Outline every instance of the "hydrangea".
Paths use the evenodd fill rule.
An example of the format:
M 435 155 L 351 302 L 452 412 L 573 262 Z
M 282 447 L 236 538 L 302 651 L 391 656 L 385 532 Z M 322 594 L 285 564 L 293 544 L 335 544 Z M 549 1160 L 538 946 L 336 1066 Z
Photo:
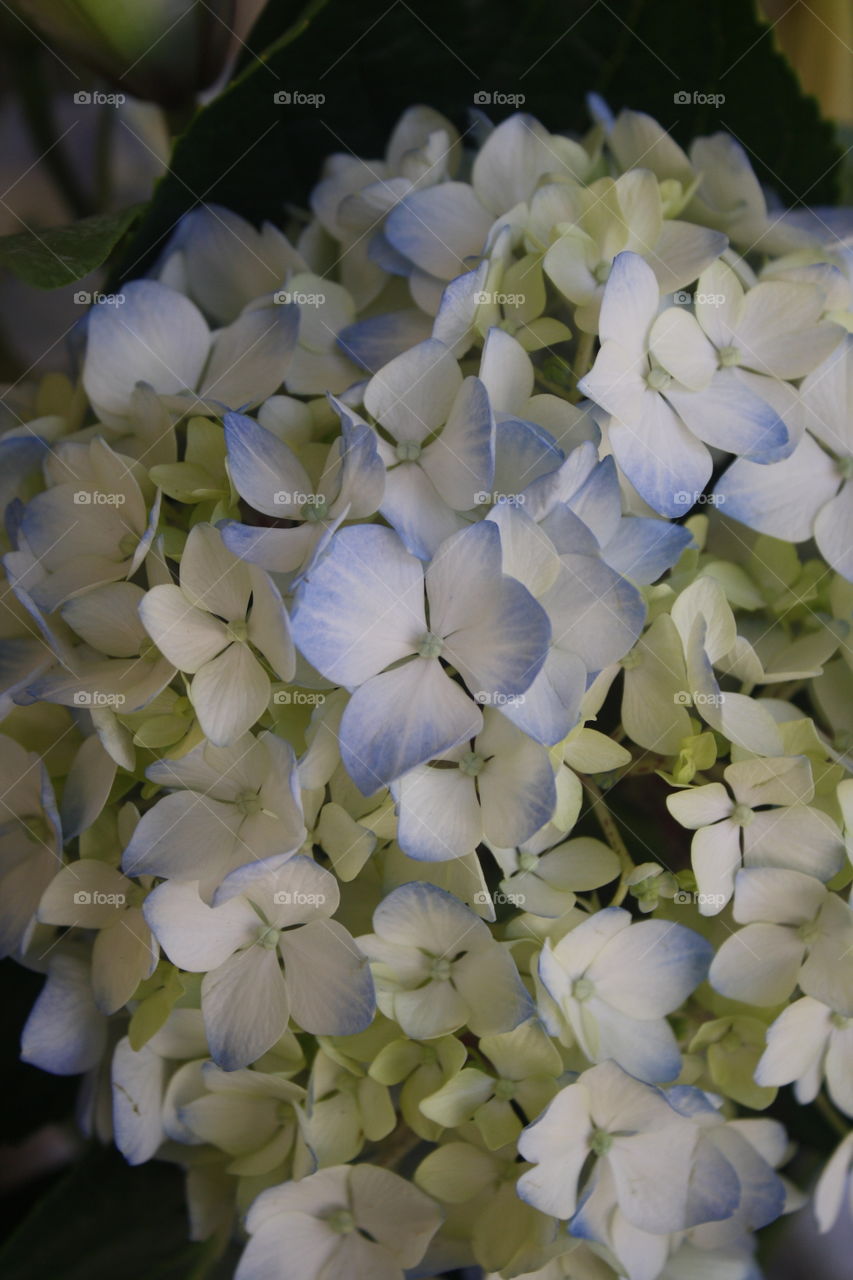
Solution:
M 214 1252 L 239 1238 L 238 1280 L 401 1280 L 476 1265 L 496 1280 L 655 1280 L 754 1275 L 755 1233 L 803 1201 L 780 1172 L 794 1150 L 776 1116 L 817 1104 L 841 1139 L 817 1183 L 814 1208 L 825 1231 L 850 1195 L 853 1115 L 852 657 L 850 254 L 770 209 L 743 149 L 725 134 L 696 139 L 686 153 L 651 117 L 592 101 L 593 129 L 571 138 L 520 112 L 464 133 L 429 106 L 404 112 L 381 159 L 331 155 L 301 214 L 258 228 L 224 208 L 202 205 L 181 219 L 147 276 L 87 313 L 68 375 L 21 394 L 22 420 L 0 439 L 5 510 L 0 948 L 45 979 L 22 1034 L 23 1060 L 56 1074 L 83 1074 L 82 1125 L 136 1164 L 158 1157 L 184 1168 L 192 1232 Z

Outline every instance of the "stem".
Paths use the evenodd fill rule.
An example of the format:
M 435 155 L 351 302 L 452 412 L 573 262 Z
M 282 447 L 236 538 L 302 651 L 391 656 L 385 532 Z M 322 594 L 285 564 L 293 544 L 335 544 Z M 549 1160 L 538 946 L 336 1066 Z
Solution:
M 835 1130 L 845 1139 L 851 1130 L 845 1121 L 829 1100 L 824 1093 L 819 1093 L 816 1099 L 816 1104 L 818 1109 Z
M 619 859 L 622 871 L 619 884 L 610 905 L 617 906 L 626 898 L 628 888 L 628 878 L 635 869 L 635 865 L 618 829 L 615 819 L 607 806 L 601 789 L 590 778 L 581 778 L 582 785 L 593 799 L 592 809 L 606 840 Z
M 572 373 L 576 384 L 589 370 L 592 363 L 591 359 L 593 347 L 595 340 L 595 334 L 582 332 L 579 337 L 577 350 L 572 366 Z

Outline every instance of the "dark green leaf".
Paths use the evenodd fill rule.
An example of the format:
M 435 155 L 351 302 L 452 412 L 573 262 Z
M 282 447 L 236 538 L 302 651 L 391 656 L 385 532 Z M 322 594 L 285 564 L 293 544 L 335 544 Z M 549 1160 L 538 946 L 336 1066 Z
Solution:
M 185 1280 L 211 1280 L 221 1272 L 216 1265 L 218 1250 L 214 1242 L 189 1244 L 182 1174 L 174 1167 L 157 1161 L 132 1169 L 114 1149 L 93 1148 L 40 1201 L 0 1251 L 0 1272 L 5 1280 L 44 1280 L 55 1276 L 67 1280 Z M 220 1273 L 225 1276 L 233 1273 L 233 1264 Z
M 381 156 L 394 120 L 411 103 L 426 102 L 446 112 L 464 130 L 477 91 L 524 96 L 524 108 L 555 130 L 584 130 L 589 122 L 583 99 L 591 89 L 604 93 L 614 108 L 629 106 L 650 112 L 684 145 L 697 133 L 729 130 L 741 140 L 764 181 L 773 185 L 784 204 L 831 202 L 835 193 L 835 167 L 840 154 L 831 127 L 821 120 L 815 101 L 802 96 L 792 70 L 772 46 L 772 36 L 744 0 L 721 0 L 713 6 L 686 6 L 682 0 L 634 0 L 633 4 L 609 5 L 599 0 L 536 0 L 523 6 L 515 0 L 420 0 L 388 6 L 387 0 L 316 0 L 303 12 L 290 0 L 271 0 L 249 39 L 238 76 L 225 93 L 196 115 L 173 152 L 172 171 L 161 183 L 122 263 L 123 278 L 141 273 L 160 249 L 180 216 L 199 202 L 218 202 L 255 221 L 281 218 L 286 204 L 304 204 L 327 153 L 349 150 L 364 157 Z M 276 104 L 275 92 L 324 93 L 322 106 Z M 514 108 L 505 103 L 484 108 L 497 121 Z M 701 95 L 725 95 L 722 105 L 710 105 Z M 687 105 L 674 101 L 679 92 L 691 95 Z
M 91 216 L 68 226 L 27 231 L 9 236 L 0 237 L 0 267 L 7 267 L 27 283 L 43 289 L 52 289 L 72 284 L 103 264 L 116 245 L 140 215 L 144 206 L 139 204 L 117 212 Z

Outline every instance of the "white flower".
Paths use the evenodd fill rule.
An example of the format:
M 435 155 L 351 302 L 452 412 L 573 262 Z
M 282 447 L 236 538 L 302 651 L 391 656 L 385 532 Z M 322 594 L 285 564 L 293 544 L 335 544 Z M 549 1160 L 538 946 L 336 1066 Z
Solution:
M 298 323 L 297 309 L 293 306 L 252 303 L 229 325 L 212 333 L 200 311 L 190 299 L 157 282 L 142 280 L 125 285 L 121 303 L 100 302 L 89 312 L 87 352 L 82 376 L 86 392 L 100 420 L 109 426 L 123 426 L 131 411 L 133 391 L 139 382 L 149 384 L 173 411 L 181 415 L 197 407 L 214 414 L 220 406 L 235 409 L 264 400 L 281 386 L 294 348 Z
M 546 615 L 522 585 L 501 571 L 500 533 L 490 522 L 481 521 L 444 542 L 426 570 L 391 531 L 370 525 L 340 531 L 325 558 L 313 568 L 297 596 L 293 631 L 301 651 L 325 677 L 354 691 L 340 723 L 340 749 L 346 768 L 366 796 L 405 772 L 478 733 L 483 725 L 479 706 L 447 672 L 441 658 L 460 673 L 469 692 L 490 700 L 525 692 L 546 657 L 550 629 Z
M 451 894 L 430 884 L 418 881 L 403 885 L 388 895 L 374 912 L 374 933 L 358 938 L 359 945 L 370 958 L 377 987 L 377 1001 L 385 1015 L 394 1019 L 411 1039 L 434 1039 L 466 1025 L 478 1036 L 508 1031 L 531 1015 L 531 1005 L 510 953 L 493 938 L 486 924 Z
M 646 921 L 632 925 L 629 912 L 614 906 L 600 911 L 564 935 L 554 946 L 548 938 L 540 955 L 538 973 L 547 994 L 540 1003 L 543 1018 L 551 1034 L 576 1042 L 591 1063 L 611 1059 L 637 1078 L 651 1081 L 674 1080 L 682 1066 L 676 1038 L 666 1019 L 706 976 L 713 950 L 704 938 L 680 925 L 659 921 Z
M 161 799 L 142 816 L 123 854 L 123 868 L 130 875 L 155 875 L 183 881 L 198 881 L 202 895 L 207 901 L 225 876 L 245 863 L 297 850 L 305 836 L 294 754 L 290 745 L 270 732 L 256 738 L 247 734 L 225 749 L 204 741 L 179 759 L 163 759 L 148 767 L 147 778 L 161 785 L 180 789 Z
M 699 911 L 705 915 L 716 915 L 732 897 L 735 873 L 742 866 L 776 866 L 801 871 L 826 882 L 841 868 L 845 850 L 840 832 L 832 818 L 807 803 L 815 794 L 810 765 L 806 756 L 746 760 L 727 766 L 723 775 L 731 793 L 719 782 L 671 793 L 665 800 L 671 813 L 684 826 L 695 831 L 690 851 L 699 894 Z
M 255 565 L 246 565 L 227 550 L 218 531 L 212 525 L 198 524 L 191 529 L 180 563 L 180 585 L 157 585 L 146 594 L 139 607 L 143 624 L 156 645 L 177 668 L 194 676 L 188 689 L 202 728 L 211 742 L 222 747 L 232 743 L 258 720 L 268 705 L 271 693 L 269 675 L 254 651 L 259 652 L 280 679 L 289 680 L 295 671 L 295 658 L 287 616 L 279 594 L 266 573 Z
M 761 1085 L 778 1085 L 794 1083 L 797 1100 L 803 1104 L 812 1102 L 819 1092 L 824 1076 L 832 1102 L 849 1115 L 853 1117 L 853 1018 L 835 1012 L 832 1008 L 809 996 L 804 996 L 784 1010 L 767 1031 L 767 1046 L 756 1068 L 755 1079 Z
M 712 963 L 708 979 L 717 990 L 732 999 L 761 1006 L 774 1006 L 785 1001 L 798 984 L 803 993 L 830 1006 L 844 1017 L 853 1016 L 853 912 L 845 902 L 816 879 L 798 871 L 759 867 L 739 870 L 735 879 L 733 918 L 745 927 L 724 941 Z
M 236 1280 L 319 1280 L 333 1275 L 352 1280 L 403 1280 L 404 1271 L 420 1262 L 442 1219 L 439 1209 L 429 1197 L 393 1172 L 367 1164 L 345 1165 L 329 1167 L 298 1181 L 267 1189 L 256 1199 L 247 1216 L 246 1225 L 250 1238 L 236 1271 Z
M 146 889 L 135 884 L 112 866 L 93 858 L 82 858 L 60 869 L 41 897 L 37 918 L 44 923 L 98 931 L 92 953 L 91 981 L 96 1005 L 105 1014 L 115 1013 L 130 999 L 141 981 L 150 976 L 157 964 L 158 951 L 143 917 L 142 906 Z
M 206 1032 L 214 1060 L 228 1071 L 256 1061 L 283 1034 L 291 1015 L 303 1030 L 322 1035 L 352 1034 L 367 1027 L 374 1013 L 373 985 L 367 962 L 345 928 L 331 918 L 340 903 L 336 878 L 304 856 L 293 856 L 248 866 L 232 873 L 220 888 L 211 908 L 200 899 L 197 883 L 164 882 L 147 898 L 144 908 L 146 920 L 171 961 L 187 971 L 205 973 L 200 993 Z

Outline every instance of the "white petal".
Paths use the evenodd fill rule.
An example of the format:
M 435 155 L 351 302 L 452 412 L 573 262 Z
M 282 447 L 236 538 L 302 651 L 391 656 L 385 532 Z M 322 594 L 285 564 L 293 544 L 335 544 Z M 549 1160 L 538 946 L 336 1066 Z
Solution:
M 284 1032 L 288 1019 L 288 994 L 276 950 L 259 944 L 235 953 L 217 967 L 206 973 L 201 990 L 202 1010 L 212 1058 L 226 1070 L 248 1066 L 266 1052 Z
M 200 725 L 211 742 L 218 745 L 227 745 L 232 743 L 252 727 L 266 710 L 270 696 L 269 679 L 261 665 L 248 646 L 240 643 L 232 643 L 221 653 L 201 667 L 194 676 L 189 691 Z
M 195 608 L 180 589 L 172 584 L 155 587 L 146 594 L 139 607 L 140 616 L 147 632 L 164 655 L 180 670 L 193 673 L 221 652 L 229 641 L 224 624 L 211 614 Z
M 364 1030 L 371 1022 L 375 1008 L 373 983 L 366 956 L 361 952 L 345 928 L 333 920 L 319 920 L 281 935 L 280 946 L 285 963 L 285 974 L 292 1016 L 302 1029 L 316 1035 L 352 1035 Z
M 258 936 L 261 926 L 256 914 L 245 900 L 236 899 L 215 908 L 207 906 L 199 896 L 197 883 L 172 881 L 161 884 L 146 899 L 143 910 L 148 925 L 173 963 L 190 972 L 203 972 L 220 966 L 238 947 L 247 946 Z
M 83 380 L 87 395 L 104 421 L 111 422 L 129 415 L 134 386 L 140 381 L 150 384 L 158 394 L 169 394 L 195 388 L 208 353 L 210 334 L 202 315 L 189 299 L 154 281 L 135 281 L 124 288 L 124 302 L 120 305 L 100 303 L 88 315 L 88 338 Z

